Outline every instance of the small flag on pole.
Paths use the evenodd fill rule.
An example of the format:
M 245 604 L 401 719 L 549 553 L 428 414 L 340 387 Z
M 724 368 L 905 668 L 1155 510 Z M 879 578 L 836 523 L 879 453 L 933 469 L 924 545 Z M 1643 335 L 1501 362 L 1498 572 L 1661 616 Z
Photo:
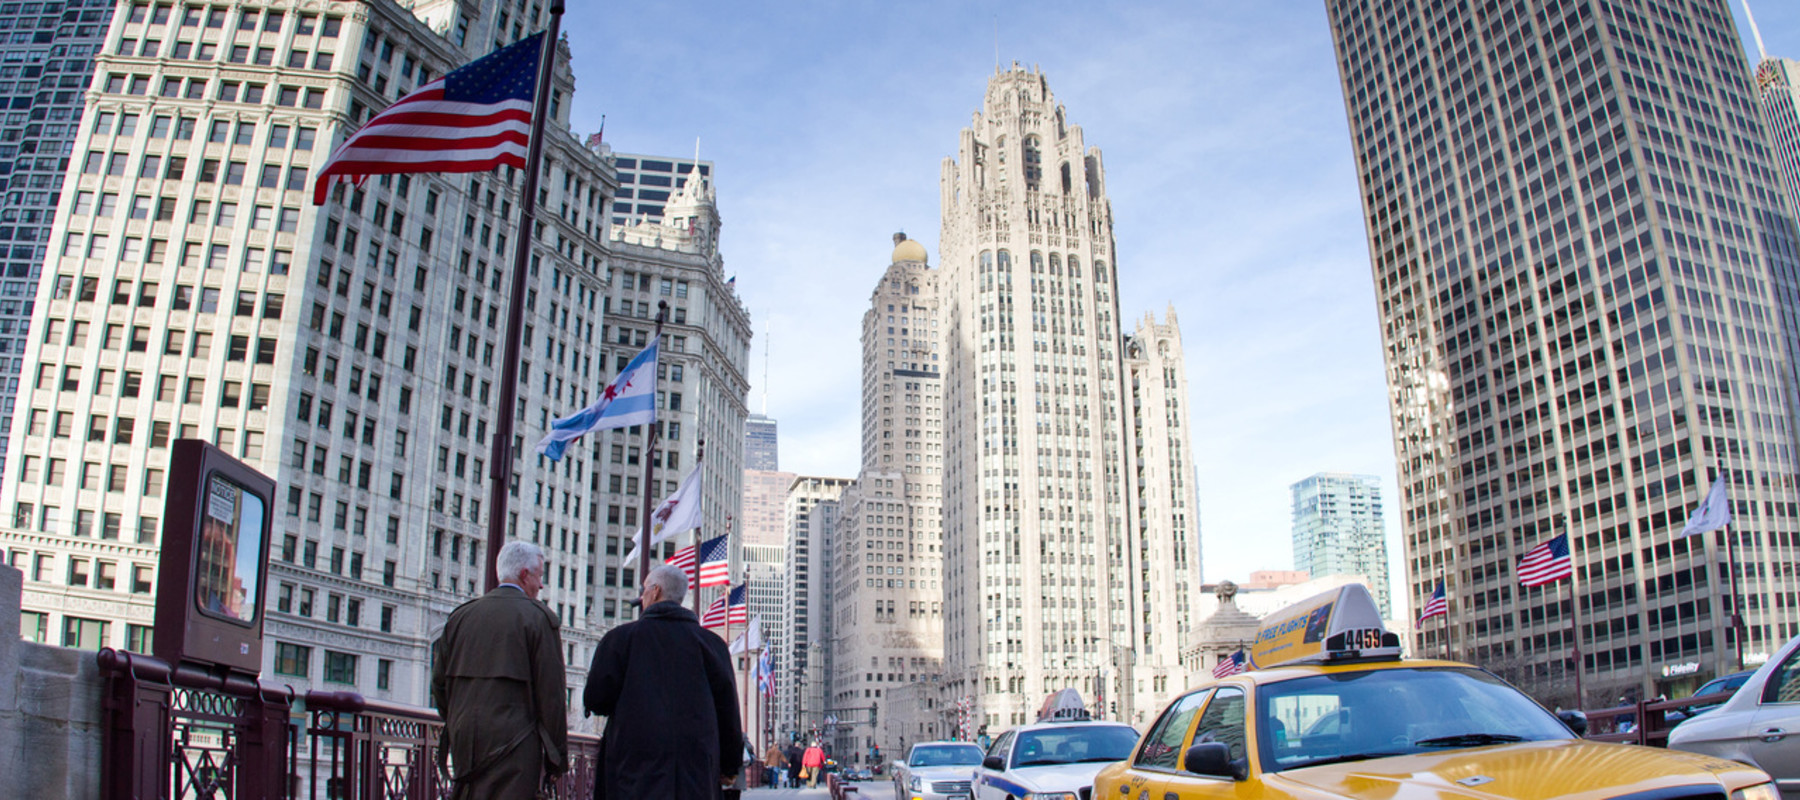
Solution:
M 1557 536 L 1529 550 L 1518 563 L 1518 575 L 1522 584 L 1531 587 L 1552 583 L 1572 576 L 1572 566 L 1567 533 Z
M 554 420 L 550 430 L 536 445 L 537 452 L 555 461 L 559 461 L 570 442 L 589 432 L 656 423 L 655 399 L 656 371 L 659 342 L 653 342 L 632 358 L 621 372 L 608 384 L 594 403 L 570 416 Z
M 726 608 L 727 596 L 721 595 L 712 602 L 702 615 L 700 621 L 703 626 L 708 628 L 724 626 L 727 614 Z
M 1725 476 L 1722 470 L 1713 480 L 1705 498 L 1689 517 L 1682 531 L 1683 536 L 1702 534 L 1722 529 L 1730 525 L 1732 521 L 1732 515 Z
M 735 655 L 761 650 L 764 645 L 761 627 L 761 619 L 760 615 L 751 620 L 743 632 L 735 638 L 729 648 L 730 654 Z
M 728 617 L 727 624 L 748 624 L 747 585 L 740 585 L 730 590 L 729 594 Z
M 651 529 L 650 546 L 655 547 L 674 535 L 700 526 L 703 522 L 702 503 L 701 469 L 697 466 L 683 481 L 674 493 L 665 498 L 652 513 L 648 521 Z M 632 546 L 623 563 L 627 565 L 635 564 L 644 534 L 641 528 L 633 538 Z
M 678 550 L 664 563 L 680 568 L 684 573 L 690 586 L 694 583 L 696 572 L 695 558 L 696 550 L 695 545 L 689 545 Z
M 1223 678 L 1240 673 L 1244 671 L 1245 654 L 1242 647 L 1228 657 L 1222 658 L 1212 671 L 1212 675 L 1216 678 Z
M 1447 601 L 1445 581 L 1440 579 L 1433 593 L 1423 607 L 1421 615 L 1418 620 L 1420 624 L 1433 617 L 1447 614 L 1448 605 Z
M 393 103 L 350 136 L 332 155 L 316 177 L 314 205 L 322 205 L 334 180 L 359 180 L 369 175 L 408 173 L 466 173 L 492 170 L 501 165 L 524 168 L 544 33 L 524 38 L 426 84 Z
M 701 619 L 701 624 L 706 627 L 716 627 L 735 624 L 744 624 L 748 622 L 746 591 L 744 584 L 731 589 L 729 593 L 718 598 L 709 606 Z

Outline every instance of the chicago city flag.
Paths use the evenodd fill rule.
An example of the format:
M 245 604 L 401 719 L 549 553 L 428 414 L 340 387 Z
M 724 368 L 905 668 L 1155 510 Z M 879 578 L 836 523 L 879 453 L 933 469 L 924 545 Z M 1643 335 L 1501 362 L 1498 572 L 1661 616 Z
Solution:
M 544 33 L 522 39 L 427 83 L 393 103 L 348 138 L 332 155 L 316 177 L 314 205 L 324 204 L 331 183 L 337 180 L 359 181 L 369 175 L 408 173 L 462 173 L 488 171 L 502 165 L 524 168 Z
M 589 432 L 656 423 L 655 400 L 656 371 L 659 342 L 653 342 L 631 359 L 626 366 L 603 390 L 600 397 L 589 406 L 571 415 L 553 421 L 550 430 L 536 445 L 537 452 L 555 461 L 559 461 L 570 442 Z

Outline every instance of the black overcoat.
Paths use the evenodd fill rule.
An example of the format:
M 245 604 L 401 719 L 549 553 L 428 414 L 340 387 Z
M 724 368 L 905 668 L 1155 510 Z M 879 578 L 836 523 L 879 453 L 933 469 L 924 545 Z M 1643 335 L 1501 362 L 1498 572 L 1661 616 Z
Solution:
M 596 799 L 671 798 L 675 800 L 703 800 L 720 797 L 720 778 L 738 774 L 743 746 L 737 693 L 727 646 L 719 636 L 700 626 L 694 612 L 666 600 L 648 607 L 639 620 L 617 626 L 604 636 L 595 653 L 583 695 L 586 710 L 606 717 L 600 774 L 595 787 Z

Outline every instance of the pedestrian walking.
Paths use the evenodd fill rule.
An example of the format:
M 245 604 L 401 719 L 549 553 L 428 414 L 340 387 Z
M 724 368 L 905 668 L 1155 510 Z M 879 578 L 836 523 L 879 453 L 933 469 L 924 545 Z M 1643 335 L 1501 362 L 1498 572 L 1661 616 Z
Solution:
M 501 585 L 454 610 L 433 649 L 432 697 L 445 723 L 439 758 L 447 758 L 453 782 L 452 797 L 461 800 L 497 798 L 531 800 L 547 782 L 564 772 L 567 764 L 565 674 L 558 617 L 535 598 L 543 585 L 544 551 L 530 542 L 512 541 L 503 546 L 496 562 Z
M 803 750 L 797 742 L 791 742 L 784 752 L 787 764 L 786 771 L 789 788 L 798 788 L 802 779 L 803 768 L 802 763 Z
M 816 788 L 826 761 L 824 752 L 818 740 L 814 740 L 804 753 L 802 759 L 802 764 L 809 782 L 809 788 Z
M 780 748 L 772 742 L 765 752 L 763 758 L 763 763 L 768 772 L 768 777 L 766 784 L 772 788 L 779 788 L 783 786 L 784 769 L 786 762 L 786 758 Z
M 687 576 L 678 568 L 664 564 L 647 574 L 640 595 L 642 617 L 614 628 L 603 637 L 593 657 L 583 698 L 587 711 L 607 717 L 595 797 L 628 800 L 639 798 L 715 798 L 740 774 L 743 746 L 735 683 L 725 641 L 700 626 L 694 613 L 681 605 L 687 591 Z

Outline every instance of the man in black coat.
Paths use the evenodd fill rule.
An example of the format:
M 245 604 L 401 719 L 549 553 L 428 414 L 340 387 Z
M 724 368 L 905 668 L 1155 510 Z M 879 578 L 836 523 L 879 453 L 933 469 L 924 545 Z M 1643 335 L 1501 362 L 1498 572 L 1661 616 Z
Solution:
M 694 613 L 682 607 L 688 579 L 680 569 L 662 564 L 647 574 L 640 596 L 643 609 L 641 619 L 615 627 L 605 635 L 595 653 L 584 692 L 586 710 L 607 717 L 595 797 L 622 800 L 637 798 L 719 798 L 722 781 L 731 782 L 740 771 L 743 746 L 736 689 L 726 642 L 700 626 Z

